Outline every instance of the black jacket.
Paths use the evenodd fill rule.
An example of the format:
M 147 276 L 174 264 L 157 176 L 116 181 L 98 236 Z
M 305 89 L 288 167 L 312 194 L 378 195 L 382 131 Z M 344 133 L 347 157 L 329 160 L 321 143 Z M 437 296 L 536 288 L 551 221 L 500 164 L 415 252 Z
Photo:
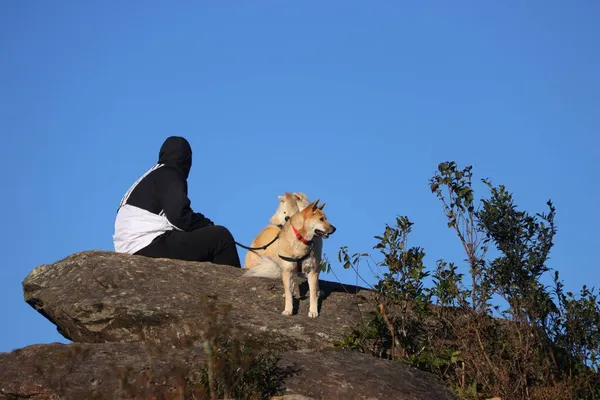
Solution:
M 122 199 L 115 224 L 115 234 L 113 238 L 117 251 L 133 253 L 151 242 L 154 238 L 170 229 L 176 229 L 184 231 L 191 231 L 214 223 L 201 213 L 192 210 L 188 192 L 187 180 L 192 164 L 192 150 L 186 138 L 173 136 L 166 139 L 159 152 L 158 164 L 134 183 Z
M 165 166 L 152 172 L 138 184 L 129 197 L 127 203 L 147 210 L 156 214 L 163 212 L 171 224 L 183 231 L 188 231 L 214 224 L 201 213 L 194 212 L 191 207 L 191 202 L 188 196 L 188 189 L 187 180 L 192 164 L 192 150 L 186 138 L 173 136 L 166 139 L 160 149 L 158 163 Z

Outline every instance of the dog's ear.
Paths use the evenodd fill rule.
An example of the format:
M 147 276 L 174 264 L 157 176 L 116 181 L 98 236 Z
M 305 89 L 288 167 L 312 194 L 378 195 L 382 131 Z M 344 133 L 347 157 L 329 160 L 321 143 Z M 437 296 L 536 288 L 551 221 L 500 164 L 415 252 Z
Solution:
M 278 196 L 278 199 L 281 201 L 279 202 L 283 202 L 285 200 L 285 196 Z
M 312 208 L 311 206 L 312 212 L 315 212 L 317 210 L 319 201 L 321 200 L 318 199 L 312 203 Z
M 317 204 L 318 200 L 307 205 L 303 210 L 304 213 L 306 214 L 313 213 L 315 212 L 317 208 Z
M 285 193 L 285 197 L 288 201 L 296 203 L 295 202 L 297 201 L 295 197 L 290 193 L 286 191 Z
M 307 196 L 304 193 L 300 192 L 294 192 L 293 195 L 299 200 L 308 200 Z
M 321 210 L 323 210 L 324 206 L 325 208 L 326 202 L 324 202 L 321 206 L 317 207 Z

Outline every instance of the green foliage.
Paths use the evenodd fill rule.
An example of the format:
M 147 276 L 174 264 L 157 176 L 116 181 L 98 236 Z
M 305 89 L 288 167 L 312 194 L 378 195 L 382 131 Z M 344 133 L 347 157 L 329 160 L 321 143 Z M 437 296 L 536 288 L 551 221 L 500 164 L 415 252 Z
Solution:
M 558 271 L 554 278 L 555 287 L 554 292 L 558 299 L 559 308 L 550 315 L 549 335 L 560 350 L 557 355 L 558 361 L 561 365 L 565 365 L 563 375 L 570 378 L 574 376 L 579 387 L 576 392 L 577 398 L 600 398 L 600 303 L 599 296 L 594 289 L 589 289 L 587 285 L 583 285 L 578 296 L 570 292 L 565 293 L 562 284 L 559 280 Z M 588 393 L 595 393 L 595 397 L 589 397 Z
M 387 267 L 388 271 L 374 288 L 381 294 L 395 301 L 413 301 L 418 302 L 422 305 L 429 303 L 430 297 L 423 284 L 423 279 L 429 275 L 423 263 L 424 252 L 420 247 L 407 248 L 407 242 L 408 236 L 412 229 L 413 224 L 406 216 L 396 218 L 396 227 L 386 226 L 383 236 L 375 236 L 379 241 L 374 248 L 379 250 L 384 257 L 383 261 L 377 265 Z
M 448 263 L 442 260 L 438 260 L 436 269 L 432 276 L 434 284 L 432 294 L 436 300 L 436 304 L 442 307 L 467 307 L 466 292 L 462 284 L 463 274 L 458 272 L 458 266 L 453 263 Z
M 431 294 L 422 281 L 429 275 L 423 263 L 425 253 L 420 247 L 408 247 L 408 236 L 412 229 L 413 223 L 405 216 L 397 217 L 395 226 L 386 225 L 383 235 L 375 237 L 380 241 L 373 247 L 381 253 L 383 260 L 376 265 L 385 269 L 374 289 L 377 294 L 377 311 L 371 314 L 365 328 L 354 331 L 339 344 L 343 347 L 350 349 L 361 347 L 361 351 L 368 351 L 391 359 L 408 358 L 418 359 L 423 349 L 425 319 L 429 314 L 429 306 L 431 299 Z M 369 255 L 357 253 L 350 255 L 346 247 L 342 247 L 338 255 L 338 260 L 343 263 L 345 269 L 352 268 L 357 272 L 359 261 Z
M 489 311 L 489 303 L 491 296 L 484 258 L 489 248 L 484 243 L 484 232 L 480 229 L 477 219 L 477 209 L 474 198 L 474 191 L 472 187 L 472 167 L 468 166 L 461 170 L 457 169 L 456 162 L 444 162 L 439 164 L 437 173 L 430 180 L 430 189 L 442 202 L 444 212 L 448 220 L 448 227 L 454 229 L 466 253 L 472 280 L 470 298 L 472 308 L 477 311 Z
M 365 325 L 360 327 L 352 328 L 347 336 L 333 343 L 344 350 L 349 350 L 361 352 L 367 352 L 380 358 L 389 358 L 388 352 L 392 345 L 388 329 L 380 313 L 376 311 L 368 313 Z
M 408 247 L 408 240 L 413 224 L 406 216 L 397 217 L 395 226 L 386 225 L 375 246 L 383 260 L 375 264 L 385 272 L 376 275 L 374 309 L 362 323 L 336 344 L 341 347 L 407 363 L 439 374 L 462 400 L 497 396 L 513 399 L 600 399 L 600 302 L 595 290 L 584 285 L 578 296 L 564 292 L 558 272 L 554 272 L 554 288 L 548 288 L 541 281 L 551 270 L 547 265 L 556 232 L 554 204 L 548 200 L 548 212 L 533 214 L 520 210 L 504 185 L 495 186 L 488 180 L 481 180 L 491 195 L 476 202 L 472 181 L 472 167 L 458 168 L 455 162 L 443 162 L 429 182 L 430 190 L 441 200 L 448 227 L 455 232 L 465 252 L 469 275 L 459 273 L 460 265 L 440 259 L 431 273 L 424 264 L 425 250 L 420 247 Z M 346 246 L 340 249 L 338 259 L 345 269 L 352 269 L 358 274 L 358 264 L 371 256 L 365 253 L 351 254 Z M 499 255 L 494 258 L 487 258 L 489 248 L 494 248 Z M 491 306 L 494 298 L 504 301 L 504 305 Z M 424 286 L 424 279 L 431 276 L 431 287 Z M 494 318 L 493 309 L 503 318 Z M 469 285 L 464 281 L 470 276 Z
M 199 382 L 203 387 L 205 395 L 197 398 L 240 399 L 261 399 L 282 393 L 284 379 L 290 374 L 289 370 L 277 366 L 280 358 L 275 352 L 258 350 L 258 348 L 236 340 L 221 340 L 215 344 L 211 355 L 214 369 L 209 369 L 208 364 L 201 369 Z
M 555 209 L 551 201 L 547 203 L 551 212 L 547 214 L 537 214 L 539 220 L 525 212 L 517 210 L 512 197 L 501 184 L 498 188 L 493 187 L 489 181 L 484 181 L 491 189 L 491 198 L 483 201 L 483 209 L 478 213 L 479 223 L 486 233 L 486 242 L 492 241 L 503 255 L 491 261 L 489 271 L 496 292 L 502 296 L 512 306 L 506 311 L 513 313 L 512 317 L 521 320 L 545 322 L 549 312 L 555 311 L 556 307 L 545 288 L 540 282 L 542 275 L 550 270 L 545 264 L 553 244 L 553 238 L 556 233 L 556 228 L 554 223 Z

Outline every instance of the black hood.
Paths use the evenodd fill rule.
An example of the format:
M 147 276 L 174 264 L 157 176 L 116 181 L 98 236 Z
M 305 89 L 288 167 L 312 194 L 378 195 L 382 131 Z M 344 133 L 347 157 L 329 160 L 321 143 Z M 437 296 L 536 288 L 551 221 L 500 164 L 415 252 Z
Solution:
M 185 177 L 186 179 L 188 178 L 192 163 L 192 150 L 190 144 L 185 138 L 177 136 L 172 136 L 167 138 L 160 148 L 158 163 L 177 168 Z

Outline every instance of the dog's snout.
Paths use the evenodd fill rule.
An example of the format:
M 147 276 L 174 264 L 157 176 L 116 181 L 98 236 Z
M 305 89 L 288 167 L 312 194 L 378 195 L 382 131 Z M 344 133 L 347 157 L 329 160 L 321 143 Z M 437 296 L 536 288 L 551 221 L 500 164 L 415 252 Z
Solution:
M 337 228 L 335 226 L 331 225 L 331 229 L 330 234 L 333 234 L 336 230 Z

